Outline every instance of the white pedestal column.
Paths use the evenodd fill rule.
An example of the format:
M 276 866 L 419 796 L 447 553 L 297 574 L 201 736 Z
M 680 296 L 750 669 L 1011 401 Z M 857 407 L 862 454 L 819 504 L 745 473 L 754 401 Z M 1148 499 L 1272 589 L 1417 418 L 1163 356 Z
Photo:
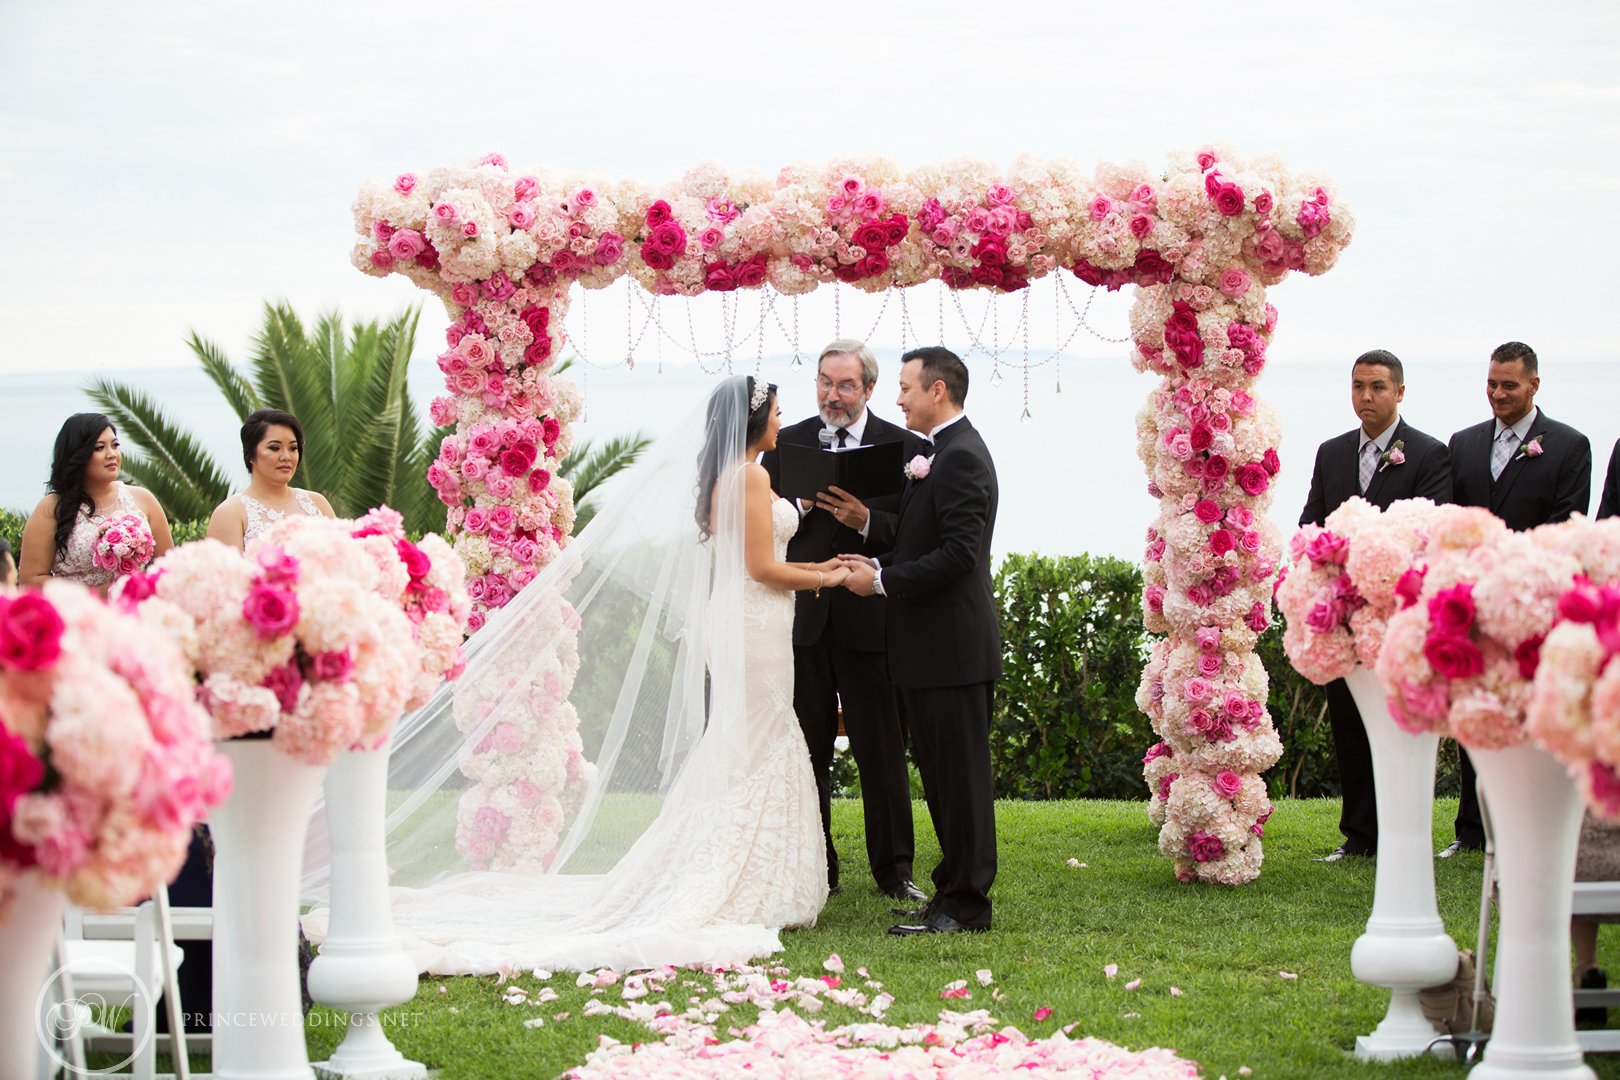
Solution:
M 212 1075 L 223 1080 L 314 1080 L 307 1056 L 297 953 L 300 879 L 304 837 L 313 802 L 326 768 L 302 765 L 264 740 L 232 740 L 218 746 L 234 763 L 234 786 L 230 798 L 208 821 L 215 841 L 214 892 Z
M 1379 831 L 1374 904 L 1365 933 L 1353 944 L 1351 970 L 1361 982 L 1391 989 L 1390 1008 L 1373 1033 L 1357 1037 L 1355 1056 L 1362 1060 L 1387 1060 L 1422 1055 L 1438 1035 L 1422 1014 L 1417 992 L 1455 977 L 1458 951 L 1438 916 L 1433 867 L 1432 830 L 1433 783 L 1439 737 L 1433 734 L 1415 735 L 1400 730 L 1388 713 L 1384 690 L 1374 673 L 1359 664 L 1346 678 L 1368 734 L 1375 780 Z
M 392 931 L 384 837 L 388 749 L 343 752 L 331 767 L 324 784 L 326 817 L 331 849 L 330 930 L 309 972 L 309 992 L 317 1002 L 350 1015 L 347 1036 L 327 1061 L 315 1065 L 318 1076 L 362 1080 L 423 1080 L 427 1074 L 424 1065 L 407 1060 L 390 1042 L 376 1015 L 381 1010 L 413 999 L 417 989 L 417 970 Z
M 22 874 L 16 884 L 17 894 L 6 921 L 0 924 L 0 1076 L 27 1078 L 46 1075 L 41 1066 L 50 1058 L 42 1038 L 39 998 L 49 976 L 52 950 L 62 925 L 66 897 L 62 891 L 45 885 L 35 870 Z
M 1501 751 L 1469 750 L 1483 785 L 1493 831 L 1500 895 L 1495 1022 L 1483 1061 L 1470 1074 L 1470 1080 L 1594 1080 L 1596 1074 L 1585 1065 L 1573 1025 L 1569 923 L 1572 911 L 1572 885 L 1582 812 L 1577 789 L 1562 765 L 1540 748 L 1529 744 Z

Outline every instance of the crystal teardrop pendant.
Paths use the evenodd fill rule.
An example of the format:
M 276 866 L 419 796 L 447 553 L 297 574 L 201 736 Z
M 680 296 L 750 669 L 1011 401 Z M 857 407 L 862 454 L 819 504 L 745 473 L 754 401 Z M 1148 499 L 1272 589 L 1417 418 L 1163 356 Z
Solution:
M 633 371 L 635 364 L 634 359 L 632 355 L 627 355 L 625 363 L 627 371 Z
M 1027 406 L 1026 406 L 1020 418 L 1020 423 L 1026 426 L 1030 425 L 1032 422 L 1032 417 Z
M 990 381 L 991 387 L 999 387 L 1003 381 L 1000 372 L 999 367 L 994 367 Z

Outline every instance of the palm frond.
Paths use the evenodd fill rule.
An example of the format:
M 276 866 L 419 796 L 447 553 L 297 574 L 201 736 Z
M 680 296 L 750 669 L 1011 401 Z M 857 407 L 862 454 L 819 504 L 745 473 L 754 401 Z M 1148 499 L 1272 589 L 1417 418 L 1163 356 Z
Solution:
M 638 431 L 628 435 L 616 436 L 608 440 L 577 467 L 577 472 L 571 476 L 576 507 L 587 504 L 598 487 L 617 473 L 632 466 L 652 443 L 652 437 Z
M 244 421 L 253 412 L 263 407 L 257 393 L 238 370 L 231 365 L 217 345 L 200 337 L 196 332 L 192 331 L 187 343 L 202 365 L 205 372 L 224 396 L 240 420 Z
M 168 465 L 136 454 L 127 454 L 122 457 L 121 472 L 124 479 L 151 492 L 163 508 L 171 523 L 183 521 L 199 521 L 208 519 L 220 500 L 200 496 L 190 479 Z
M 549 373 L 553 377 L 563 374 L 573 366 L 577 358 L 577 353 L 570 352 L 568 356 L 560 361 Z
M 154 474 L 161 472 L 169 476 L 177 491 L 190 491 L 189 498 L 207 507 L 204 516 L 231 494 L 231 484 L 210 455 L 192 434 L 179 427 L 145 394 L 129 386 L 98 377 L 84 391 L 113 421 L 123 435 L 148 459 Z
M 589 438 L 577 443 L 573 447 L 560 461 L 557 468 L 557 474 L 564 478 L 572 480 L 575 473 L 581 465 L 590 455 L 593 444 Z
M 297 416 L 304 430 L 306 446 L 294 483 L 332 498 L 340 490 L 346 469 L 345 446 L 340 437 L 333 409 L 331 356 L 311 342 L 295 312 L 286 304 L 266 304 L 264 328 L 255 337 L 252 364 L 260 396 L 268 406 L 285 409 Z M 323 333 L 336 317 L 330 316 L 322 319 Z

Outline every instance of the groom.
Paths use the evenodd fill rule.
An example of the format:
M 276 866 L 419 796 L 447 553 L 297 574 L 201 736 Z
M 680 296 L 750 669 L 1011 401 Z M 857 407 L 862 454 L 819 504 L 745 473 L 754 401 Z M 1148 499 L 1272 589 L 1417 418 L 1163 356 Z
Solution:
M 994 685 L 1001 673 L 1001 642 L 991 575 L 991 545 L 998 500 L 997 472 L 984 440 L 963 414 L 969 371 L 955 354 L 939 346 L 908 351 L 902 358 L 898 403 L 910 428 L 932 443 L 932 452 L 912 458 L 897 515 L 872 513 L 868 550 L 891 550 L 875 560 L 856 555 L 840 556 L 854 569 L 844 586 L 859 595 L 877 593 L 889 599 L 887 635 L 889 675 L 898 693 L 942 856 L 932 875 L 936 893 L 912 923 L 891 926 L 889 934 L 906 935 L 988 930 L 991 924 L 990 889 L 997 863 L 989 731 Z

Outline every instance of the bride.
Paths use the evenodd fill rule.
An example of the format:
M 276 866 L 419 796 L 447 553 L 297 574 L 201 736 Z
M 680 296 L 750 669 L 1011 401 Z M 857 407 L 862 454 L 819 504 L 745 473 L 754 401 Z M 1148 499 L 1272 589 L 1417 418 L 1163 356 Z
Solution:
M 780 950 L 779 929 L 813 925 L 829 891 L 816 785 L 793 706 L 792 591 L 837 587 L 849 572 L 835 560 L 815 566 L 781 561 L 799 520 L 790 503 L 775 496 L 756 457 L 773 446 L 780 423 L 774 386 L 733 376 L 631 475 L 589 528 L 469 642 L 467 671 L 396 731 L 390 765 L 389 867 L 394 880 L 394 927 L 421 970 L 436 974 L 482 974 L 506 967 L 582 970 L 739 962 Z M 306 896 L 321 896 L 321 860 L 306 858 Z M 318 913 L 305 924 L 318 937 L 324 921 Z

